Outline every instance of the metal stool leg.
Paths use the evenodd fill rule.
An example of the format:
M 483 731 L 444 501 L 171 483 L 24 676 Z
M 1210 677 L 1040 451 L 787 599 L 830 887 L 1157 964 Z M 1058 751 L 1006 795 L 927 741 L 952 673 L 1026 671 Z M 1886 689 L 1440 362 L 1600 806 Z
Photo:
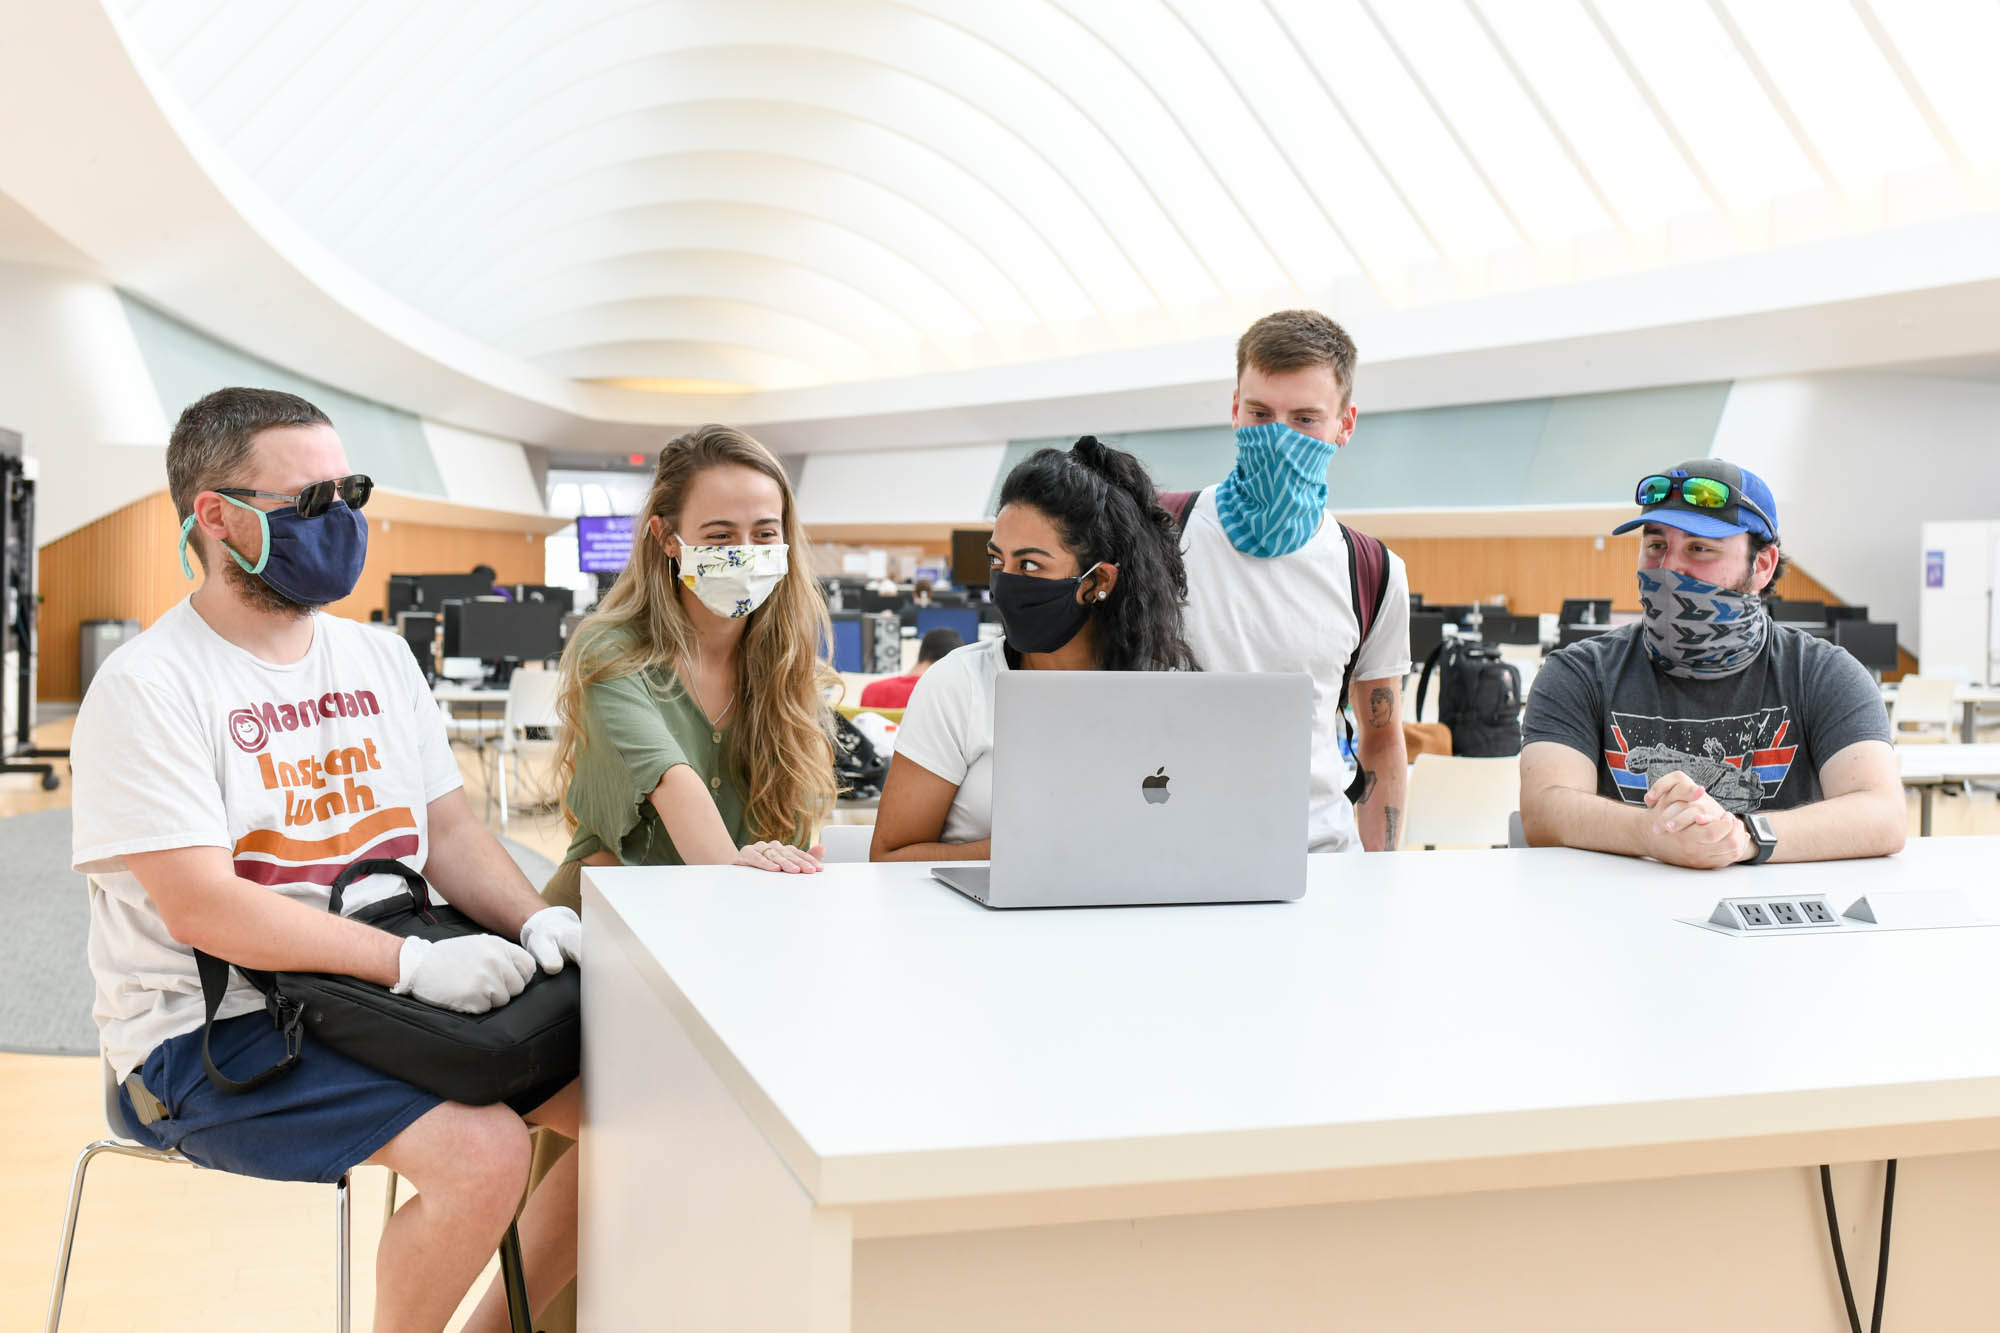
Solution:
M 351 1288 L 350 1242 L 351 1234 L 349 1176 L 344 1174 L 336 1184 L 336 1333 L 351 1333 Z
M 399 1182 L 399 1176 L 394 1170 L 388 1172 L 383 1220 L 385 1230 L 395 1211 Z
M 57 1333 L 65 1297 L 82 1194 L 89 1164 L 99 1153 L 110 1153 L 172 1163 L 184 1161 L 178 1155 L 106 1138 L 90 1144 L 80 1153 L 74 1168 L 46 1325 L 47 1333 Z
M 534 1333 L 532 1312 L 530 1308 L 517 1226 L 511 1223 L 499 1247 L 500 1272 L 506 1295 L 512 1333 Z

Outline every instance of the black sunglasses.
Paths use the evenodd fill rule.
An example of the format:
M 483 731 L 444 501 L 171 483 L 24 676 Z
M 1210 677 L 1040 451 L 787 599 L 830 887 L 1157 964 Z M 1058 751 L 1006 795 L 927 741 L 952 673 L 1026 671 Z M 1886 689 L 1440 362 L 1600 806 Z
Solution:
M 296 495 L 241 488 L 216 488 L 217 494 L 242 498 L 265 498 L 285 501 L 295 506 L 300 517 L 311 519 L 325 513 L 337 498 L 355 511 L 364 508 L 372 493 L 373 479 L 363 474 L 352 474 L 343 477 L 316 482 L 304 487 Z

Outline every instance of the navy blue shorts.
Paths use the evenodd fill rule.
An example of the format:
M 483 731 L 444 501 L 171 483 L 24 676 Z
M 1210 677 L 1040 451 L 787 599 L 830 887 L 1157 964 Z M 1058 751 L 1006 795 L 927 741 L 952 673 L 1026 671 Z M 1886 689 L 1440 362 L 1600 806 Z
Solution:
M 226 1094 L 209 1083 L 202 1061 L 202 1033 L 199 1029 L 167 1040 L 150 1052 L 138 1072 L 145 1089 L 166 1109 L 167 1117 L 141 1127 L 127 1088 L 119 1089 L 121 1105 L 140 1142 L 179 1151 L 202 1166 L 265 1179 L 333 1184 L 445 1099 L 372 1069 L 308 1038 L 298 1065 L 291 1072 L 247 1093 Z M 284 1053 L 284 1042 L 269 1015 L 258 1011 L 214 1024 L 209 1051 L 217 1068 L 233 1079 L 244 1080 L 276 1063 Z M 559 1084 L 509 1100 L 512 1108 L 524 1114 L 561 1089 Z

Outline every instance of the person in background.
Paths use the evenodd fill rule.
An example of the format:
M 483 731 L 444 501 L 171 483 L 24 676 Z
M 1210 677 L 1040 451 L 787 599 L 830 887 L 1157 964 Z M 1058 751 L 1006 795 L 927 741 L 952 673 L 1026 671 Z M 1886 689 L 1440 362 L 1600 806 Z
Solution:
M 1644 856 L 1690 868 L 1887 855 L 1901 850 L 1907 835 L 1906 803 L 1881 696 L 1868 672 L 1846 650 L 1770 619 L 1761 602 L 1783 572 L 1777 506 L 1768 485 L 1750 471 L 1711 457 L 1643 477 L 1635 495 L 1642 512 L 1613 533 L 1642 529 L 1637 576 L 1644 618 L 1553 652 L 1545 661 L 1526 704 L 1520 812 L 1529 843 Z
M 941 627 L 928 632 L 920 642 L 912 673 L 876 680 L 864 687 L 860 696 L 860 707 L 879 709 L 900 709 L 905 708 L 917 683 L 928 670 L 948 654 L 962 646 L 964 641 L 957 631 L 947 627 Z
M 522 1196 L 532 1123 L 577 1133 L 582 1094 L 575 1078 L 487 1107 L 456 1104 L 352 1060 L 308 1034 L 290 1071 L 246 1092 L 223 1093 L 205 1073 L 208 1052 L 225 1077 L 243 1081 L 275 1064 L 289 1046 L 256 989 L 233 973 L 208 1034 L 195 950 L 243 968 L 352 975 L 441 1008 L 481 1014 L 518 996 L 538 965 L 551 974 L 580 959 L 582 929 L 574 913 L 546 907 L 467 801 L 439 712 L 403 644 L 319 609 L 350 596 L 364 568 L 370 478 L 353 473 L 331 421 L 314 405 L 287 392 L 226 387 L 182 412 L 166 446 L 167 482 L 188 547 L 206 571 L 199 588 L 104 663 L 79 711 L 72 740 L 74 869 L 88 876 L 94 1012 L 123 1113 L 145 1145 L 179 1151 L 203 1166 L 262 1178 L 332 1183 L 365 1161 L 405 1175 L 419 1192 L 387 1221 L 378 1246 L 374 1328 L 441 1330 L 494 1252 Z M 493 932 L 434 943 L 398 937 L 326 909 L 335 874 L 358 858 L 393 858 L 418 871 L 444 899 Z M 576 1174 L 573 1163 L 552 1176 L 520 1221 L 530 1303 L 541 1306 L 576 1272 Z M 349 912 L 406 891 L 399 877 L 359 878 L 344 897 Z M 496 1281 L 466 1327 L 484 1333 L 505 1328 L 505 1302 Z
M 1197 663 L 1183 632 L 1181 605 L 1188 588 L 1171 516 L 1161 507 L 1152 481 L 1137 458 L 1086 435 L 1071 450 L 1042 449 L 1015 467 L 1003 484 L 989 552 L 992 592 L 1006 634 L 953 652 L 922 676 L 908 702 L 879 807 L 870 859 L 923 861 L 987 859 L 990 851 L 994 693 L 998 673 L 1011 670 L 1194 670 Z
M 580 878 L 583 865 L 735 865 L 779 874 L 817 873 L 822 855 L 811 836 L 832 810 L 836 789 L 827 691 L 838 680 L 820 654 L 832 631 L 786 476 L 769 450 L 742 430 L 707 424 L 672 440 L 661 450 L 628 564 L 599 606 L 574 632 L 563 656 L 556 769 L 574 839 L 542 893 L 547 903 L 581 911 Z M 546 1139 L 536 1152 L 532 1181 L 537 1183 L 570 1144 Z M 539 1326 L 551 1333 L 574 1326 L 568 1295 Z
M 920 608 L 929 607 L 932 603 L 933 582 L 928 578 L 919 577 L 912 581 L 912 602 L 914 606 Z
M 1308 846 L 1312 852 L 1396 849 L 1406 804 L 1408 762 L 1402 730 L 1402 682 L 1410 667 L 1407 577 L 1401 560 L 1387 551 L 1387 581 L 1378 611 L 1365 639 L 1352 592 L 1347 536 L 1327 512 L 1329 462 L 1355 431 L 1358 412 L 1352 398 L 1357 352 L 1341 326 L 1316 311 L 1290 310 L 1260 318 L 1239 339 L 1231 415 L 1238 449 L 1232 472 L 1218 485 L 1199 492 L 1185 519 L 1182 540 L 1188 580 L 1187 638 L 1206 670 L 1305 672 L 1315 681 Z M 1352 705 L 1363 786 L 1353 805 L 1340 740 L 1343 701 Z

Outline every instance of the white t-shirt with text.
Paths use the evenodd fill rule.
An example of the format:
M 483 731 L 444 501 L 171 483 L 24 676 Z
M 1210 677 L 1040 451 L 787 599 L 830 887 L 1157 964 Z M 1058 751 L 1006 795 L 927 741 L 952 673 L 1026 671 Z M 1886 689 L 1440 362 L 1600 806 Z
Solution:
M 462 785 L 438 709 L 403 639 L 333 616 L 315 614 L 310 651 L 293 665 L 274 665 L 225 640 L 184 600 L 111 656 L 97 674 L 79 711 L 71 744 L 75 869 L 88 877 L 91 919 L 88 952 L 95 983 L 94 1012 L 105 1054 L 121 1080 L 159 1043 L 202 1026 L 203 1000 L 192 950 L 172 939 L 154 903 L 122 860 L 133 853 L 211 846 L 229 849 L 236 874 L 324 911 L 337 872 L 353 861 L 386 856 L 422 870 L 428 853 L 427 804 Z M 377 875 L 350 885 L 342 904 L 348 912 L 404 889 L 399 877 Z M 263 997 L 233 972 L 218 1020 L 260 1010 Z
M 999 674 L 1008 670 L 1004 639 L 994 638 L 954 650 L 921 675 L 909 700 L 897 733 L 895 754 L 958 786 L 945 820 L 941 841 L 952 843 L 973 842 L 991 837 L 992 766 L 995 685 Z
M 1341 676 L 1359 638 L 1359 621 L 1352 603 L 1345 537 L 1330 513 L 1317 532 L 1299 551 L 1273 558 L 1252 557 L 1235 549 L 1222 529 L 1212 487 L 1202 491 L 1188 514 L 1183 535 L 1183 551 L 1190 592 L 1186 612 L 1187 636 L 1201 670 L 1221 672 L 1305 672 L 1313 678 L 1313 742 L 1310 787 L 1309 851 L 1328 852 L 1362 849 L 1354 814 L 1345 794 L 1349 771 L 1340 753 Z M 1403 678 L 1410 668 L 1408 585 L 1404 563 L 1391 552 L 1388 557 L 1389 578 L 1381 609 L 1355 665 L 1354 681 Z

